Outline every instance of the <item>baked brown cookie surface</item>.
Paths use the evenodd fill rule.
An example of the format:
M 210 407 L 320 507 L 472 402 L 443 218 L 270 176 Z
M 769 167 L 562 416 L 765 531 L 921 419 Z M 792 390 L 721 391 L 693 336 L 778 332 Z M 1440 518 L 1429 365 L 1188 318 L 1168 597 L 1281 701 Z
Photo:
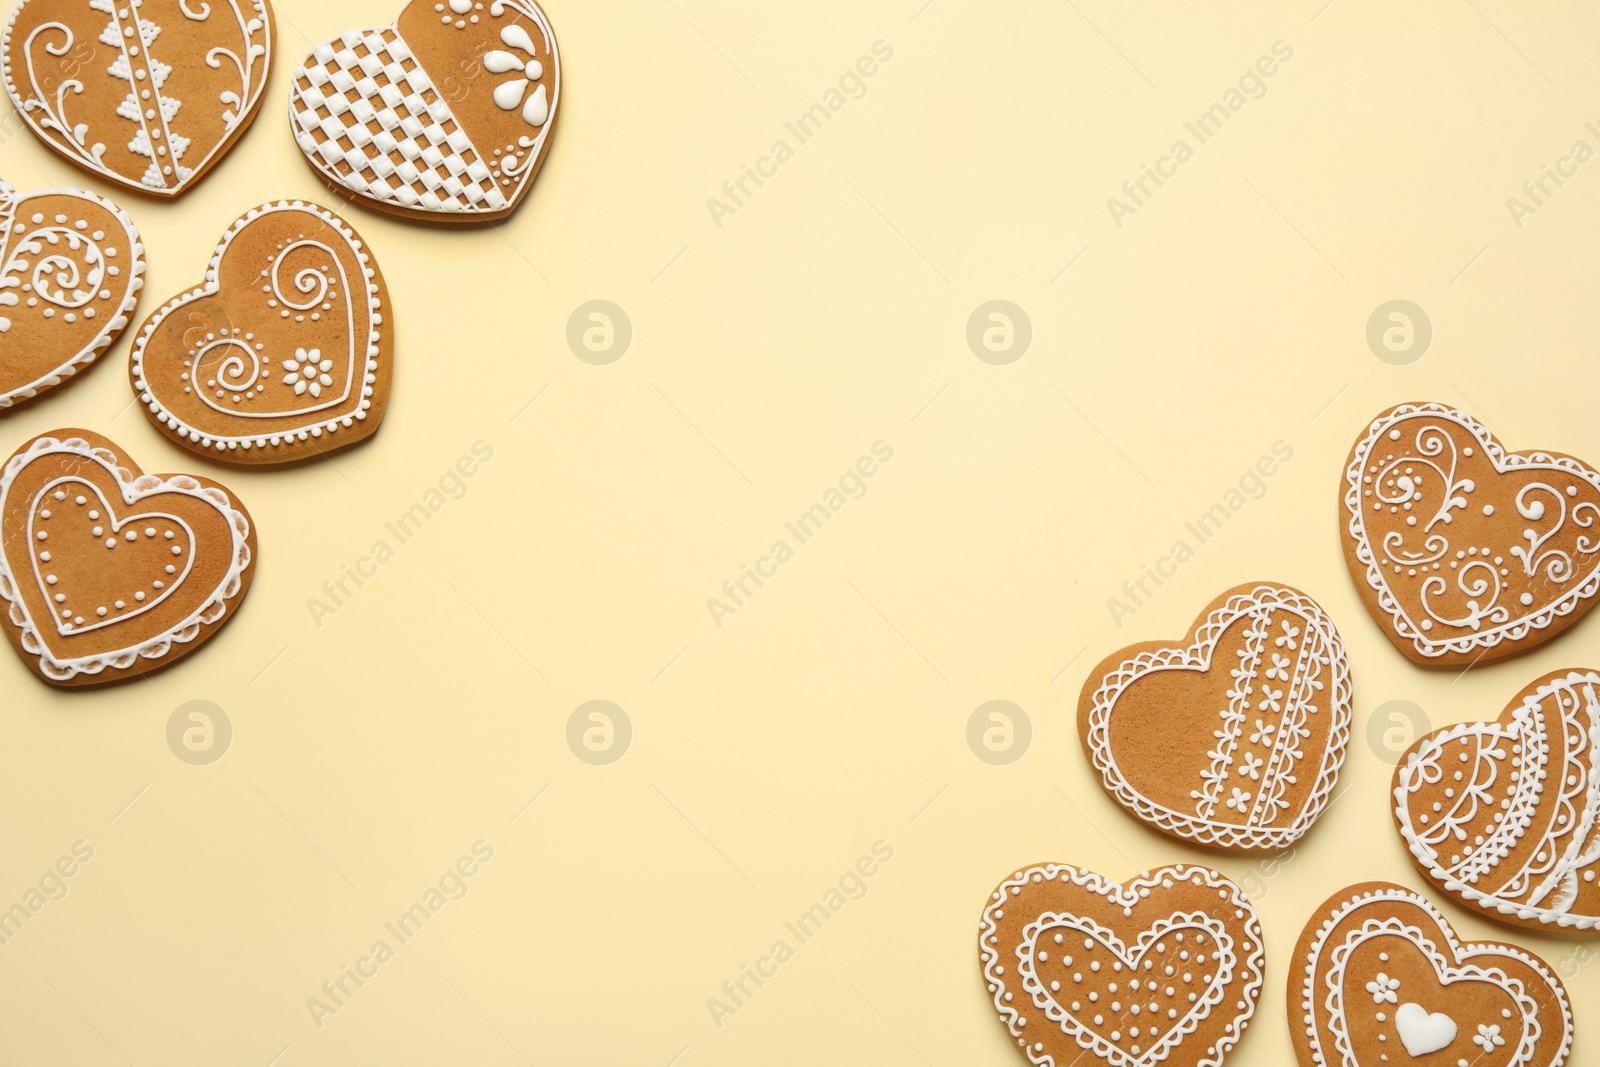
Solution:
M 235 222 L 216 249 L 201 285 L 173 299 L 151 315 L 139 332 L 130 357 L 131 384 L 148 417 L 176 444 L 212 458 L 238 464 L 279 464 L 314 457 L 361 441 L 376 431 L 385 411 L 392 372 L 394 332 L 389 295 L 376 262 L 364 242 L 343 219 L 316 204 L 282 201 L 254 209 Z
M 1048 1067 L 1100 1064 L 1110 1067 L 1216 1067 L 1238 1043 L 1255 1009 L 1263 981 L 1264 947 L 1256 914 L 1237 885 L 1213 869 L 1186 865 L 1163 866 L 1121 884 L 1069 864 L 1043 864 L 1014 871 L 991 895 L 980 925 L 980 960 L 986 988 L 1003 1023 L 1031 1062 Z
M 1078 704 L 1080 742 L 1103 787 L 1132 814 L 1164 833 L 1200 844 L 1231 850 L 1283 849 L 1303 837 L 1329 802 L 1348 745 L 1351 685 L 1344 645 L 1331 621 L 1311 597 L 1284 585 L 1243 584 L 1221 594 L 1200 613 L 1183 643 L 1152 641 L 1129 646 L 1105 658 L 1087 677 Z
M 1421 665 L 1456 666 L 1497 659 L 1531 649 L 1560 633 L 1589 610 L 1600 587 L 1600 474 L 1579 459 L 1548 451 L 1509 452 L 1490 431 L 1465 413 L 1436 403 L 1407 403 L 1388 409 L 1371 422 L 1351 449 L 1340 491 L 1340 529 L 1347 565 L 1364 602 L 1386 636 L 1406 657 Z
M 236 611 L 248 589 L 258 554 L 253 526 L 242 505 L 222 485 L 189 475 L 146 475 L 110 440 L 88 431 L 67 428 L 26 442 L 0 470 L 0 597 L 7 636 L 28 666 L 47 682 L 61 686 L 96 685 L 144 675 L 171 664 L 209 640 Z
M 266 0 L 24 0 L 14 10 L 0 39 L 0 70 L 12 101 L 32 131 L 55 152 L 104 180 L 157 196 L 175 197 L 203 177 L 247 129 L 259 107 L 272 64 L 274 30 L 272 9 Z

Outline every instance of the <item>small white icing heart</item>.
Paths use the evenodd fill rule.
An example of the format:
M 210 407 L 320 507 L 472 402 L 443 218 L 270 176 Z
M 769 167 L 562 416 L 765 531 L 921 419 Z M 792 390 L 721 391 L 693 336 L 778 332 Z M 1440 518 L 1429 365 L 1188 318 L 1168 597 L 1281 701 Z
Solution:
M 1417 1057 L 1438 1051 L 1448 1046 L 1456 1037 L 1457 1025 L 1453 1019 L 1442 1013 L 1430 1013 L 1420 1005 L 1412 1002 L 1400 1004 L 1394 1015 L 1394 1021 L 1403 1045 L 1412 1057 Z

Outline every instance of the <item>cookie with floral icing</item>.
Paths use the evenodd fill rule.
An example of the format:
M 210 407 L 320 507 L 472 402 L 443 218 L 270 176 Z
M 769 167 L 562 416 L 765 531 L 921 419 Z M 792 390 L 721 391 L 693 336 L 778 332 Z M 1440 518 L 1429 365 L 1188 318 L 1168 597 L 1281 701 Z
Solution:
M 40 394 L 92 363 L 126 328 L 144 282 L 145 260 L 139 235 L 130 217 L 112 202 L 93 194 L 69 189 L 16 193 L 10 185 L 0 181 L 0 410 Z
M 392 25 L 352 30 L 318 45 L 294 73 L 289 112 L 297 143 L 313 168 L 338 190 L 374 207 L 411 218 L 452 222 L 484 222 L 504 218 L 526 197 L 546 156 L 557 118 L 561 86 L 560 58 L 553 29 L 535 0 L 410 0 Z
M 1346 750 L 1351 718 L 1349 669 L 1343 644 L 1331 620 L 1309 596 L 1281 584 L 1245 584 L 1226 591 L 1203 610 L 1184 642 L 1145 641 L 1112 654 L 1091 671 L 1079 699 L 1080 740 L 1105 789 L 1131 813 L 1168 835 L 1228 850 L 1283 849 L 1304 835 L 1329 802 Z
M 318 456 L 361 441 L 376 431 L 384 414 L 392 372 L 394 330 L 388 292 L 371 250 L 344 220 L 316 204 L 282 201 L 253 209 L 234 223 L 213 254 L 202 284 L 174 298 L 150 316 L 137 337 L 130 358 L 131 385 L 150 419 L 176 444 L 216 459 L 243 464 L 278 464 Z
M 1349 887 L 1330 898 L 1309 920 L 1296 945 L 1288 983 L 1290 1030 L 1301 1067 L 1559 1067 L 1568 1060 L 1572 1039 L 1572 1016 L 1564 987 L 1544 960 L 1514 945 L 1495 941 L 1461 942 L 1439 911 L 1425 898 L 1396 884 L 1369 882 Z
M 1164 866 L 1121 884 L 1068 864 L 1043 864 L 1014 871 L 991 895 L 980 922 L 980 961 L 986 988 L 1003 1023 L 1030 1061 L 1043 1067 L 1218 1067 L 1239 1041 L 1252 1016 L 1261 991 L 1265 959 L 1263 940 L 1256 914 L 1238 886 L 1214 869 L 1187 865 Z
M 266 0 L 24 0 L 15 8 L 0 40 L 0 70 L 12 101 L 32 131 L 54 151 L 104 180 L 158 196 L 174 197 L 193 185 L 219 161 L 250 124 L 259 106 L 272 63 L 274 32 L 272 9 Z
M 1592 934 L 1600 929 L 1600 671 L 1563 669 L 1535 679 L 1513 698 L 1497 720 L 1452 725 L 1417 740 L 1394 768 L 1393 817 L 1415 865 L 1436 887 L 1467 907 L 1505 923 L 1547 931 Z
M 146 475 L 112 442 L 90 431 L 67 429 L 29 440 L 0 469 L 0 599 L 7 636 L 29 667 L 47 682 L 66 687 L 97 685 L 146 675 L 187 655 L 216 634 L 238 608 L 250 584 L 257 555 L 255 532 L 246 510 L 227 489 L 206 479 L 185 475 Z
M 1600 473 L 1574 457 L 1545 451 L 1511 452 L 1471 416 L 1438 403 L 1407 403 L 1388 409 L 1371 422 L 1351 449 L 1341 489 L 1340 526 L 1347 564 L 1364 601 L 1387 638 L 1408 658 L 1421 665 L 1456 666 L 1492 660 L 1528 650 L 1552 638 L 1588 611 L 1600 589 Z

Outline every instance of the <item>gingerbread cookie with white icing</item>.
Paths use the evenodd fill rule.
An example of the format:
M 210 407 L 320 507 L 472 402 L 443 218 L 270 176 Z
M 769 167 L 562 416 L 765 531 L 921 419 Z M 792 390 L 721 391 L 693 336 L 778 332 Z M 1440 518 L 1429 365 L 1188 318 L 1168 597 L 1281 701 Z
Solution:
M 1345 648 L 1331 620 L 1310 596 L 1284 585 L 1251 583 L 1225 591 L 1201 612 L 1183 642 L 1148 641 L 1116 651 L 1090 672 L 1079 699 L 1080 741 L 1104 788 L 1128 811 L 1161 832 L 1198 844 L 1236 851 L 1282 849 L 1301 839 L 1328 804 L 1346 753 L 1351 719 L 1351 684 Z
M 1370 882 L 1352 886 L 1331 897 L 1309 920 L 1297 943 L 1287 985 L 1292 1037 L 1302 1067 L 1561 1067 L 1570 1054 L 1574 1024 L 1565 988 L 1544 960 L 1514 945 L 1495 941 L 1461 942 L 1441 913 L 1425 898 L 1396 884 Z
M 24 0 L 15 8 L 0 40 L 0 69 L 9 95 L 29 128 L 56 153 L 106 181 L 156 196 L 175 197 L 198 182 L 243 134 L 258 110 L 272 64 L 274 29 L 272 9 L 266 0 Z
M 1393 782 L 1393 818 L 1415 866 L 1435 887 L 1476 912 L 1505 923 L 1537 930 L 1591 935 L 1600 930 L 1600 671 L 1562 669 L 1533 680 L 1511 700 L 1497 720 L 1452 725 L 1418 739 L 1396 765 Z
M 355 29 L 318 45 L 294 73 L 289 115 L 298 145 L 312 167 L 337 190 L 375 208 L 414 219 L 460 223 L 494 221 L 509 215 L 527 195 L 547 155 L 558 115 L 561 87 L 560 56 L 551 23 L 534 0 L 410 0 L 392 25 Z
M 227 489 L 206 479 L 187 475 L 146 475 L 112 442 L 87 430 L 65 429 L 27 441 L 0 469 L 0 599 L 6 634 L 27 666 L 48 683 L 65 687 L 93 686 L 143 676 L 187 656 L 215 634 L 238 609 L 248 589 L 258 554 L 254 527 L 245 509 Z
M 1260 998 L 1265 962 L 1264 943 L 1256 914 L 1238 885 L 1212 869 L 1181 864 L 1155 869 L 1122 884 L 1066 864 L 1043 864 L 1017 870 L 991 894 L 980 924 L 980 960 L 985 986 L 1002 1021 L 1031 1063 L 1047 1067 L 1144 1067 L 1218 1067 L 1238 1043 Z
M 253 209 L 234 223 L 214 252 L 202 284 L 174 298 L 151 315 L 138 334 L 130 358 L 131 384 L 148 417 L 176 444 L 214 459 L 242 465 L 282 464 L 319 456 L 359 442 L 376 432 L 385 411 L 392 373 L 394 334 L 390 297 L 374 256 L 349 223 L 314 203 L 281 201 Z
M 1593 605 L 1600 588 L 1600 473 L 1574 457 L 1545 451 L 1510 451 L 1485 427 L 1465 413 L 1437 403 L 1407 403 L 1383 412 L 1365 429 L 1350 451 L 1341 488 L 1340 530 L 1348 568 L 1367 607 L 1386 637 L 1411 661 L 1426 666 L 1460 666 L 1502 658 L 1538 647 L 1581 618 Z
M 90 193 L 67 189 L 17 193 L 10 185 L 0 181 L 0 409 L 8 408 L 54 387 L 94 362 L 127 326 L 144 283 L 145 259 L 139 234 L 128 214 L 110 201 Z

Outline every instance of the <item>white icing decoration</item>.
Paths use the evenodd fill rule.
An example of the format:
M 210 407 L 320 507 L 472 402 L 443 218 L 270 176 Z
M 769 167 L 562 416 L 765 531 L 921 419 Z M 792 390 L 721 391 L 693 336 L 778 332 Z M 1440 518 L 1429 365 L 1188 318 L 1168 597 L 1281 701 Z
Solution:
M 289 366 L 306 388 L 285 390 L 294 396 L 309 396 L 313 402 L 296 407 L 258 410 L 223 402 L 199 388 L 197 398 L 212 409 L 235 417 L 259 419 L 317 415 L 301 425 L 266 433 L 212 434 L 186 423 L 157 397 L 144 374 L 148 343 L 162 322 L 185 305 L 220 292 L 219 270 L 232 243 L 245 228 L 270 215 L 293 212 L 312 216 L 341 233 L 348 257 L 365 266 L 371 263 L 370 251 L 350 227 L 324 208 L 302 201 L 281 201 L 253 209 L 234 223 L 213 254 L 202 285 L 173 299 L 150 317 L 134 343 L 130 359 L 134 389 L 155 418 L 201 448 L 216 451 L 243 448 L 274 448 L 305 441 L 308 437 L 349 427 L 354 419 L 364 418 L 372 405 L 369 388 L 376 376 L 380 355 L 380 341 L 386 309 L 381 305 L 378 286 L 366 277 L 351 276 L 334 249 L 318 241 L 300 239 L 277 251 L 267 272 L 273 302 L 302 312 L 327 300 L 342 300 L 348 349 L 331 359 L 318 349 L 316 362 L 308 362 L 310 352 L 300 348 L 287 353 L 261 353 L 244 338 L 243 328 L 206 342 L 201 354 L 226 347 L 234 351 L 218 365 L 214 382 L 231 397 L 256 381 L 267 365 L 276 367 L 279 385 L 287 382 Z M 336 295 L 329 296 L 330 282 L 322 272 L 307 267 L 297 271 L 291 283 L 295 296 L 283 291 L 278 270 L 290 250 L 312 247 L 327 255 L 338 276 Z M 352 285 L 364 291 L 369 326 L 364 342 L 358 342 Z M 323 396 L 336 379 L 331 374 L 337 368 L 345 384 L 335 395 Z M 360 397 L 352 409 L 351 398 Z
M 176 494 L 197 500 L 217 511 L 227 524 L 232 542 L 226 546 L 195 545 L 194 555 L 201 551 L 226 552 L 229 562 L 217 584 L 198 607 L 166 631 L 111 651 L 75 658 L 57 660 L 40 634 L 41 621 L 33 619 L 20 592 L 8 555 L 0 551 L 0 600 L 9 603 L 9 621 L 20 630 L 20 643 L 25 654 L 38 657 L 41 672 L 54 681 L 67 681 L 84 674 L 95 675 L 109 668 L 123 670 L 143 659 L 158 660 L 169 653 L 173 645 L 194 641 L 205 627 L 221 620 L 229 610 L 228 603 L 241 593 L 244 573 L 250 565 L 249 522 L 223 489 L 204 486 L 189 476 L 133 475 L 109 449 L 93 446 L 81 439 L 40 437 L 8 461 L 0 478 L 0 515 L 23 509 L 32 516 L 36 505 L 64 484 L 88 482 L 87 476 L 67 476 L 53 480 L 31 500 L 15 501 L 9 498 L 18 475 L 30 464 L 64 454 L 105 471 L 121 489 L 121 501 L 102 504 L 109 510 L 121 506 L 137 513 L 115 520 L 116 526 L 147 521 L 156 516 L 136 512 L 140 501 L 161 494 Z M 50 619 L 58 633 L 81 633 L 123 618 L 89 624 L 81 613 L 74 616 L 69 629 L 59 617 Z M 190 573 L 187 559 L 183 573 L 149 604 L 130 610 L 127 617 L 143 612 L 172 593 Z M 177 517 L 161 515 L 162 519 L 189 530 Z M 44 589 L 36 559 L 33 563 L 34 577 Z M 153 588 L 162 589 L 164 584 L 156 581 Z
M 60 22 L 44 22 L 31 31 L 22 46 L 27 84 L 19 84 L 12 68 L 12 27 L 30 0 L 15 7 L 0 43 L 0 55 L 7 92 L 31 126 L 52 146 L 82 166 L 110 180 L 165 195 L 177 193 L 231 143 L 232 136 L 259 101 L 271 63 L 272 33 L 263 0 L 224 0 L 236 26 L 236 46 L 217 45 L 205 52 L 204 63 L 218 70 L 226 59 L 238 73 L 238 88 L 220 92 L 222 130 L 201 160 L 182 163 L 194 138 L 172 128 L 182 102 L 161 92 L 173 68 L 153 55 L 161 27 L 141 17 L 141 6 L 89 0 L 88 7 L 106 13 L 109 22 L 96 41 L 109 49 L 116 49 L 115 59 L 97 72 L 128 85 L 127 92 L 114 112 L 135 126 L 125 146 L 130 153 L 147 157 L 151 162 L 137 181 L 105 165 L 106 143 L 91 138 L 87 123 L 71 121 L 67 113 L 70 98 L 83 95 L 89 87 L 78 76 L 61 80 L 51 99 L 35 94 L 40 79 L 35 70 L 36 45 L 52 58 L 66 55 L 76 43 L 71 29 Z M 181 0 L 178 8 L 189 21 L 207 21 L 212 11 L 207 2 L 197 11 Z
M 1424 658 L 1492 649 L 1504 642 L 1515 642 L 1573 612 L 1600 591 L 1600 474 L 1574 459 L 1539 452 L 1509 453 L 1470 415 L 1437 403 L 1402 405 L 1374 421 L 1355 449 L 1345 475 L 1344 515 L 1359 567 L 1394 632 Z M 1469 498 L 1479 487 L 1460 472 L 1461 460 L 1476 456 L 1473 441 L 1498 475 L 1525 479 L 1516 496 L 1517 515 L 1527 521 L 1506 545 L 1486 542 L 1505 533 L 1476 519 L 1493 515 L 1493 507 L 1471 508 Z M 1379 513 L 1387 526 L 1403 510 L 1426 519 L 1425 525 L 1407 525 L 1419 538 L 1409 545 L 1407 532 L 1387 528 L 1376 545 L 1369 527 Z M 1588 498 L 1567 504 L 1576 493 L 1576 483 L 1590 490 Z
M 1264 949 L 1256 913 L 1236 884 L 1204 867 L 1175 865 L 1150 871 L 1124 885 L 1069 865 L 1047 864 L 1018 871 L 994 892 L 980 922 L 980 951 L 984 977 L 998 1014 L 1033 1064 L 1043 1067 L 1072 1067 L 1090 1055 L 1113 1067 L 1152 1067 L 1163 1062 L 1216 1010 L 1234 1011 L 1221 1036 L 1206 1051 L 1184 1049 L 1183 1062 L 1199 1067 L 1219 1067 L 1250 1021 L 1263 983 Z M 1078 886 L 1122 907 L 1125 917 L 1160 904 L 1147 898 L 1183 881 L 1214 890 L 1243 922 L 1246 938 L 1237 946 L 1224 924 L 1205 912 L 1174 912 L 1161 915 L 1128 942 L 1092 918 L 1059 911 L 1044 911 L 1027 924 L 1011 958 L 1003 957 L 997 934 L 1001 915 L 1028 884 L 1060 880 Z M 1112 996 L 1121 984 L 1130 1003 L 1074 1001 L 1060 981 L 1053 986 L 1038 973 L 1059 943 L 1081 968 L 1083 958 L 1105 951 L 1118 979 L 1106 986 Z M 1153 955 L 1172 960 L 1180 950 L 1191 976 L 1202 983 L 1184 985 L 1192 996 L 1162 999 L 1173 1005 L 1172 1014 L 1140 1013 L 1140 1007 L 1168 982 L 1158 980 L 1141 990 L 1139 983 L 1156 970 L 1136 967 Z M 1049 1022 L 1084 1052 L 1061 1063 L 1030 1038 L 1030 1028 Z M 1193 960 L 1181 944 L 1186 937 L 1205 942 Z M 1127 1027 L 1141 1027 L 1153 1042 L 1122 1033 Z M 1024 1015 L 1030 1002 L 1044 1017 Z M 1072 966 L 1061 966 L 1057 973 L 1071 974 Z M 1086 969 L 1100 972 L 1097 958 Z
M 0 320 L 0 358 L 10 341 L 5 336 L 19 315 L 17 291 L 25 285 L 49 304 L 63 309 L 83 308 L 94 299 L 109 300 L 113 294 L 102 286 L 106 259 L 114 253 L 118 242 L 129 247 L 133 268 L 116 283 L 123 294 L 114 309 L 106 309 L 96 331 L 75 350 L 65 353 L 61 363 L 36 379 L 7 387 L 0 381 L 0 411 L 56 385 L 96 360 L 129 321 L 144 283 L 145 263 L 142 242 L 130 217 L 114 203 L 95 194 L 69 189 L 18 194 L 5 182 L 0 182 L 0 309 L 7 315 Z M 32 221 L 23 224 L 21 206 L 46 195 L 71 197 L 99 207 L 112 214 L 121 230 L 120 236 L 99 231 L 88 234 L 81 232 L 81 218 L 73 225 Z
M 1572 1013 L 1563 988 L 1540 959 L 1512 945 L 1496 942 L 1460 943 L 1442 915 L 1426 899 L 1399 886 L 1384 886 L 1355 894 L 1312 920 L 1316 928 L 1309 950 L 1296 967 L 1299 1018 L 1315 1067 L 1353 1067 L 1370 1061 L 1358 1057 L 1349 1027 L 1353 1007 L 1346 992 L 1361 988 L 1362 977 L 1350 972 L 1352 960 L 1370 955 L 1372 947 L 1396 945 L 1421 954 L 1435 973 L 1439 1002 L 1426 1005 L 1403 998 L 1389 1023 L 1378 1013 L 1379 1035 L 1390 1025 L 1410 1056 L 1426 1056 L 1451 1046 L 1459 1036 L 1458 1021 L 1478 999 L 1471 986 L 1487 983 L 1510 1005 L 1494 1022 L 1470 1020 L 1468 1030 L 1476 1034 L 1470 1044 L 1511 1047 L 1509 1057 L 1493 1061 L 1502 1067 L 1560 1067 L 1571 1049 Z M 1506 970 L 1511 961 L 1532 971 L 1548 988 L 1531 990 Z M 1396 910 L 1413 913 L 1410 921 L 1393 916 Z M 1380 960 L 1392 960 L 1395 947 L 1379 955 Z M 1368 998 L 1363 997 L 1363 1010 L 1374 1010 Z
M 1436 884 L 1490 914 L 1576 931 L 1600 930 L 1600 909 L 1594 908 L 1593 880 L 1600 867 L 1600 673 L 1572 671 L 1548 680 L 1514 709 L 1509 722 L 1472 722 L 1442 729 L 1417 742 L 1396 771 L 1394 796 L 1396 823 L 1412 856 Z M 1589 885 L 1588 910 L 1577 907 L 1583 887 Z
M 1394 1020 L 1396 1028 L 1408 1054 L 1414 1057 L 1420 1057 L 1443 1049 L 1453 1042 L 1457 1033 L 1457 1023 L 1447 1015 L 1439 1012 L 1429 1013 L 1427 1009 L 1413 1002 L 1401 1003 L 1395 1013 Z
M 1293 590 L 1264 585 L 1231 597 L 1198 628 L 1192 645 L 1140 652 L 1104 676 L 1093 695 L 1086 735 L 1091 761 L 1115 799 L 1143 820 L 1191 840 L 1230 849 L 1281 849 L 1301 838 L 1327 805 L 1346 752 L 1351 718 L 1349 668 L 1343 645 L 1331 621 L 1313 600 Z M 1162 671 L 1210 671 L 1217 642 L 1236 627 L 1245 627 L 1244 649 L 1237 664 L 1214 666 L 1229 673 L 1228 704 L 1219 710 L 1215 747 L 1206 753 L 1207 765 L 1199 768 L 1190 810 L 1177 810 L 1140 793 L 1119 764 L 1111 744 L 1111 723 L 1119 697 L 1138 679 Z M 1300 810 L 1290 810 L 1287 789 L 1308 774 L 1314 774 L 1312 787 Z M 1325 739 L 1319 749 L 1305 743 L 1320 734 Z
M 501 27 L 500 40 L 509 48 L 486 51 L 481 61 L 489 75 L 512 75 L 491 89 L 488 100 L 500 111 L 517 111 L 534 132 L 506 145 L 476 143 L 469 129 L 425 67 L 421 65 L 395 25 L 352 30 L 318 45 L 294 73 L 290 104 L 291 124 L 299 147 L 326 180 L 353 193 L 410 211 L 442 215 L 500 215 L 513 206 L 547 147 L 560 97 L 561 67 L 553 30 L 543 12 L 530 0 L 496 0 L 488 6 L 492 18 L 520 17 L 528 23 L 510 22 Z M 440 21 L 461 30 L 469 21 L 445 14 Z M 353 88 L 361 97 L 353 104 L 345 95 Z M 405 158 L 399 165 L 392 161 L 394 151 Z M 453 15 L 467 14 L 451 5 Z

